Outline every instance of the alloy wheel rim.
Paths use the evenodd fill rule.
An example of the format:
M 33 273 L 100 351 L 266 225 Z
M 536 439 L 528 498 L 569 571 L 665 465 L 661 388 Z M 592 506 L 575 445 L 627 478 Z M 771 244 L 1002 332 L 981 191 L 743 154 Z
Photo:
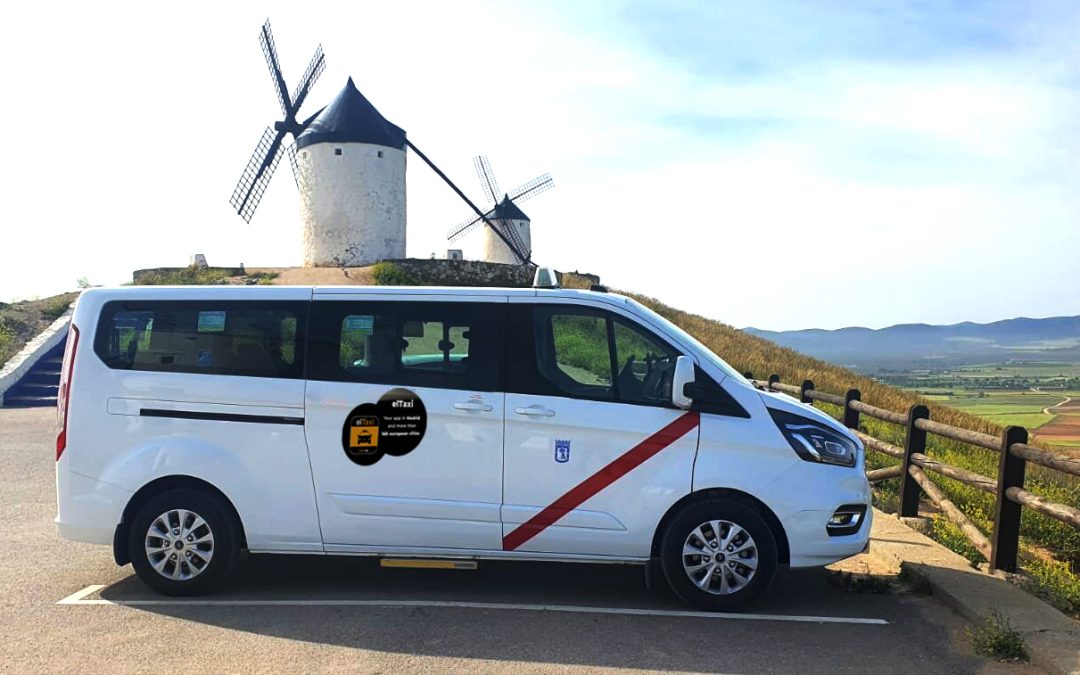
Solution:
M 145 537 L 145 553 L 152 568 L 162 577 L 175 581 L 187 581 L 200 575 L 209 565 L 214 553 L 214 535 L 207 522 L 196 512 L 184 509 L 172 509 L 161 514 L 152 520 Z
M 684 569 L 693 584 L 700 590 L 713 595 L 729 595 L 739 592 L 749 584 L 755 575 L 759 562 L 757 546 L 748 531 L 735 523 L 724 520 L 712 520 L 701 524 L 690 532 L 684 543 L 681 558 Z

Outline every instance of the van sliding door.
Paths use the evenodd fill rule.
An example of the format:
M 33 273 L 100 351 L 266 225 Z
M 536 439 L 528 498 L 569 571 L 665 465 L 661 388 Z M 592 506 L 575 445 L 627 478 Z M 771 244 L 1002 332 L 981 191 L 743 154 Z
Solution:
M 339 293 L 315 300 L 311 317 L 305 426 L 326 550 L 379 550 L 499 549 L 501 537 L 500 508 L 502 493 L 503 397 L 500 389 L 506 297 L 434 296 L 350 295 Z

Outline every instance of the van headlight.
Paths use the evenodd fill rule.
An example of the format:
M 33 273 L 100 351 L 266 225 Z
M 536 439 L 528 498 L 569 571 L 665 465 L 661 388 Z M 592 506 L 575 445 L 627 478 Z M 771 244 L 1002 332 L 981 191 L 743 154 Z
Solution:
M 853 439 L 811 419 L 770 408 L 769 413 L 795 452 L 804 460 L 814 462 L 850 467 L 856 466 L 858 446 Z

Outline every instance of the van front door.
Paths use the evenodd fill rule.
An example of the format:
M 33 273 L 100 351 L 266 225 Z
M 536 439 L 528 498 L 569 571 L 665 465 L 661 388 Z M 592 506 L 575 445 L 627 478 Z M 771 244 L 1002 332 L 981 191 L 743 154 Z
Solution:
M 503 522 L 503 550 L 589 556 L 648 557 L 657 522 L 670 505 L 690 491 L 698 437 L 698 415 L 671 406 L 670 390 L 677 350 L 627 317 L 599 308 L 567 303 L 533 304 L 527 302 L 510 304 Z
M 499 549 L 501 540 L 500 507 L 502 489 L 503 393 L 499 393 L 506 297 L 446 297 L 446 301 L 416 300 L 416 296 L 369 296 L 350 301 L 339 295 L 315 299 L 312 308 L 305 423 L 324 543 L 328 551 L 407 549 Z

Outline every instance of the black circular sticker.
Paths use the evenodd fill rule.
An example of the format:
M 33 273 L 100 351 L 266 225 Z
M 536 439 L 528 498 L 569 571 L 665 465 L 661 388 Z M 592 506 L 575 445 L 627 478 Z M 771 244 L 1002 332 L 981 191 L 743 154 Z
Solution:
M 355 463 L 366 466 L 376 463 L 383 455 L 402 456 L 409 453 L 421 443 L 426 429 L 426 410 L 420 398 L 412 391 L 402 388 L 396 388 L 383 395 L 377 403 L 364 403 L 353 409 L 346 418 L 343 428 L 342 441 L 346 456 Z

